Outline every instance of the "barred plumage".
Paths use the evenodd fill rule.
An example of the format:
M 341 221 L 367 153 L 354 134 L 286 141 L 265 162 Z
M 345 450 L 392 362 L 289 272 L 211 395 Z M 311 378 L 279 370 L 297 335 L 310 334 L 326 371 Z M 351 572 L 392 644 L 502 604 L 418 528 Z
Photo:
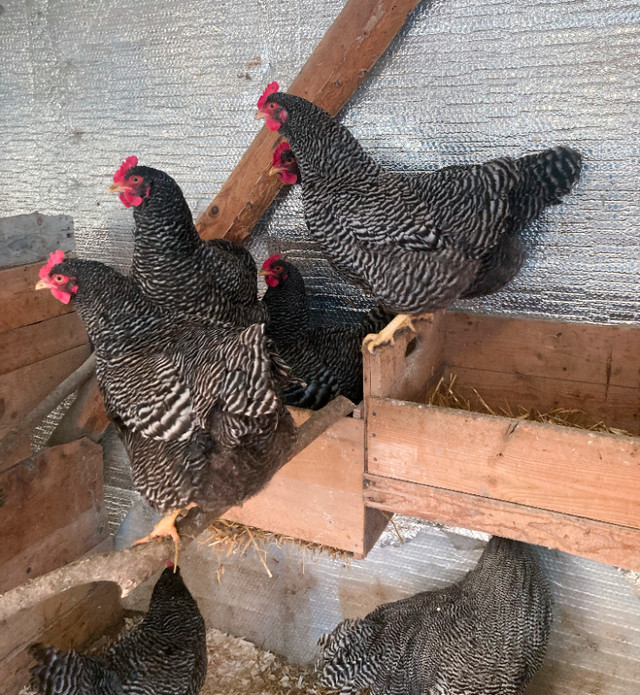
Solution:
M 421 593 L 409 598 L 380 606 L 365 618 L 344 621 L 319 641 L 322 652 L 315 668 L 324 687 L 343 693 L 354 693 L 366 688 L 375 695 L 521 695 L 542 663 L 551 627 L 553 602 L 548 581 L 532 547 L 519 542 L 493 537 L 487 545 L 477 566 L 458 583 L 444 589 Z
M 241 246 L 225 239 L 204 242 L 197 233 L 189 207 L 177 182 L 163 171 L 143 166 L 126 167 L 126 161 L 117 174 L 123 180 L 113 188 L 129 195 L 138 194 L 133 210 L 135 243 L 131 276 L 152 300 L 177 312 L 182 312 L 200 321 L 223 321 L 243 326 L 267 320 L 267 312 L 257 297 L 257 270 L 251 254 Z
M 148 612 L 143 621 L 130 635 L 115 643 L 99 656 L 89 656 L 73 651 L 68 652 L 39 644 L 32 647 L 32 653 L 39 663 L 33 668 L 34 684 L 40 695 L 197 695 L 203 685 L 207 668 L 206 635 L 204 621 L 196 603 L 182 580 L 179 568 L 166 567 L 154 587 Z
M 516 159 L 505 157 L 480 165 L 454 166 L 423 174 L 390 172 L 367 154 L 348 130 L 325 112 L 301 97 L 278 92 L 267 95 L 260 109 L 270 126 L 287 138 L 300 171 L 305 217 L 312 236 L 320 243 L 333 265 L 347 278 L 374 294 L 383 305 L 392 311 L 416 314 L 446 307 L 460 297 L 491 293 L 503 287 L 520 269 L 524 256 L 520 233 L 548 205 L 559 201 L 579 178 L 582 155 L 564 146 Z
M 50 278 L 61 275 L 68 290 L 75 294 L 75 303 L 96 351 L 96 373 L 106 408 L 129 452 L 135 489 L 155 508 L 165 513 L 193 502 L 208 511 L 219 512 L 248 498 L 266 484 L 284 460 L 295 437 L 295 425 L 277 393 L 290 382 L 270 353 L 264 324 L 254 324 L 245 328 L 222 323 L 200 324 L 183 315 L 176 315 L 150 301 L 131 279 L 96 261 L 68 259 L 50 269 Z
M 361 322 L 348 325 L 327 325 L 312 327 L 310 321 L 310 311 L 304 279 L 295 265 L 276 256 L 269 264 L 263 265 L 263 272 L 271 279 L 263 300 L 269 309 L 270 320 L 267 333 L 273 339 L 280 354 L 291 368 L 293 374 L 308 384 L 303 391 L 297 391 L 290 396 L 285 392 L 284 396 L 288 404 L 315 409 L 322 407 L 330 400 L 341 394 L 358 403 L 363 399 L 362 342 L 367 333 L 377 333 L 392 317 L 378 306 L 362 317 Z

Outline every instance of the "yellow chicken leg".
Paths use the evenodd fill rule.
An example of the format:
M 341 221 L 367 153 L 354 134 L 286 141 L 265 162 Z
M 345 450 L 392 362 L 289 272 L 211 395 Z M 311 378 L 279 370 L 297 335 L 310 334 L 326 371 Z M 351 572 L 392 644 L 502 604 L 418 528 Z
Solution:
M 370 334 L 365 337 L 364 344 L 371 354 L 378 348 L 387 344 L 394 345 L 394 334 L 401 328 L 406 326 L 415 332 L 413 322 L 417 317 L 406 314 L 397 314 L 394 319 L 377 334 Z
M 146 536 L 135 541 L 132 545 L 136 545 L 148 542 L 155 538 L 160 538 L 169 536 L 173 539 L 174 545 L 174 572 L 177 571 L 180 539 L 175 523 L 180 515 L 187 512 L 198 505 L 194 502 L 192 502 L 184 508 L 176 509 L 164 517 L 156 524 L 151 532 Z

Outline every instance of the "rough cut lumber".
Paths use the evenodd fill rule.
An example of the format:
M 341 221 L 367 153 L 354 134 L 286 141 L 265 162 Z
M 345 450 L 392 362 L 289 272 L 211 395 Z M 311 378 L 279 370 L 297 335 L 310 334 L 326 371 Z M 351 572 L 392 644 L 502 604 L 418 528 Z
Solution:
M 28 609 L 48 598 L 76 586 L 96 581 L 108 581 L 118 583 L 125 595 L 156 571 L 165 560 L 172 558 L 173 550 L 170 540 L 152 542 L 110 553 L 93 555 L 52 571 L 35 579 L 31 579 L 0 596 L 0 632 L 4 622 L 17 612 Z M 298 437 L 289 458 L 297 455 L 333 424 L 352 412 L 355 406 L 348 399 L 339 396 L 322 409 L 313 413 L 307 422 L 303 423 L 298 430 Z M 192 541 L 217 517 L 213 514 L 206 514 L 195 508 L 177 524 L 183 546 Z
M 78 315 L 74 312 L 36 323 L 16 328 L 0 334 L 0 374 L 5 374 L 60 353 L 88 343 L 88 339 L 84 325 Z
M 634 438 L 457 410 L 381 399 L 368 399 L 368 473 L 471 494 L 640 529 L 640 443 Z
M 106 413 L 102 396 L 98 388 L 96 377 L 92 376 L 79 390 L 77 398 L 65 414 L 48 441 L 49 447 L 70 442 L 80 437 L 85 436 L 96 442 L 100 440 L 109 424 L 109 420 Z
M 14 425 L 10 431 L 0 441 L 0 468 L 2 467 L 2 463 L 13 459 L 16 451 L 21 447 L 26 435 L 49 413 L 93 375 L 95 368 L 95 354 L 92 353 L 83 363 L 80 367 L 73 372 L 27 415 Z
M 120 603 L 120 593 L 117 585 L 110 583 L 98 583 L 76 587 L 58 596 L 51 597 L 29 610 L 13 616 L 0 624 L 0 681 L 4 695 L 18 695 L 20 690 L 30 679 L 29 669 L 34 661 L 27 648 L 36 641 L 68 649 L 83 649 L 94 641 L 97 636 L 106 635 L 115 636 L 123 623 L 123 613 Z
M 38 279 L 38 271 L 43 262 L 38 263 L 0 270 L 0 333 L 64 314 L 72 312 L 74 307 L 70 304 L 66 305 L 54 298 L 51 292 L 34 290 Z
M 23 582 L 74 560 L 90 550 L 108 536 L 107 518 L 103 502 L 102 471 L 102 448 L 87 439 L 82 439 L 63 446 L 47 449 L 32 458 L 26 459 L 0 474 L 0 485 L 3 495 L 3 503 L 0 507 L 0 526 L 4 540 L 0 545 L 0 592 L 4 592 Z
M 288 89 L 290 93 L 306 98 L 334 115 L 339 112 L 382 54 L 418 4 L 418 0 L 349 0 Z M 267 175 L 272 159 L 271 155 L 279 135 L 263 127 L 207 209 L 198 220 L 197 227 L 202 238 L 207 239 L 224 237 L 238 242 L 245 238 L 274 199 L 281 185 L 278 177 Z M 256 93 L 256 102 L 262 90 L 266 87 L 266 82 Z
M 592 521 L 570 515 L 553 513 L 527 506 L 405 481 L 367 474 L 365 496 L 369 506 L 379 509 L 410 516 L 416 516 L 439 523 L 467 528 L 550 547 L 635 571 L 640 570 L 640 533 L 638 529 Z
M 47 259 L 50 252 L 59 249 L 68 252 L 75 248 L 73 225 L 73 219 L 65 215 L 45 215 L 35 212 L 29 214 L 0 218 L 0 266 L 4 267 L 35 263 Z

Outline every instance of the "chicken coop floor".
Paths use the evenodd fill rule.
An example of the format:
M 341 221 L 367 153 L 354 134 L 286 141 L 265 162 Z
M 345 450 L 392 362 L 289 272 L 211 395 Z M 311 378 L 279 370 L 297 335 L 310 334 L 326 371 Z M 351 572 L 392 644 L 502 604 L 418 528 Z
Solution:
M 274 653 L 260 649 L 250 642 L 224 634 L 218 630 L 212 628 L 207 631 L 208 665 L 207 678 L 199 695 L 319 695 L 327 692 L 317 682 L 310 671 L 299 666 L 290 664 Z M 125 620 L 125 626 L 118 637 L 126 636 L 143 618 L 143 614 L 131 613 Z M 18 695 L 36 695 L 35 691 L 25 686 Z M 93 650 L 100 651 L 106 646 L 101 640 L 94 645 Z

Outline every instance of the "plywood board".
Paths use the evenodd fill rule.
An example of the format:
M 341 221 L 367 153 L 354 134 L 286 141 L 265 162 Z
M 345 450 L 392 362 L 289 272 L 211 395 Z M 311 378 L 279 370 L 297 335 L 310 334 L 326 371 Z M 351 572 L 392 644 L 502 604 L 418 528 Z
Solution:
M 640 442 L 636 438 L 596 433 L 588 431 L 383 399 L 369 399 L 367 403 L 368 423 L 368 473 L 476 495 L 640 529 Z
M 364 554 L 365 512 L 362 494 L 364 466 L 364 425 L 362 420 L 345 418 L 335 424 L 301 453 L 284 466 L 261 493 L 225 514 L 225 518 L 282 534 L 347 550 L 356 554 Z M 308 417 L 309 411 L 296 410 L 293 415 L 298 424 Z
M 593 521 L 569 515 L 552 513 L 531 507 L 425 485 L 368 474 L 365 495 L 367 505 L 400 514 L 418 517 L 444 524 L 458 526 L 554 548 L 628 569 L 640 570 L 640 530 L 627 527 Z

